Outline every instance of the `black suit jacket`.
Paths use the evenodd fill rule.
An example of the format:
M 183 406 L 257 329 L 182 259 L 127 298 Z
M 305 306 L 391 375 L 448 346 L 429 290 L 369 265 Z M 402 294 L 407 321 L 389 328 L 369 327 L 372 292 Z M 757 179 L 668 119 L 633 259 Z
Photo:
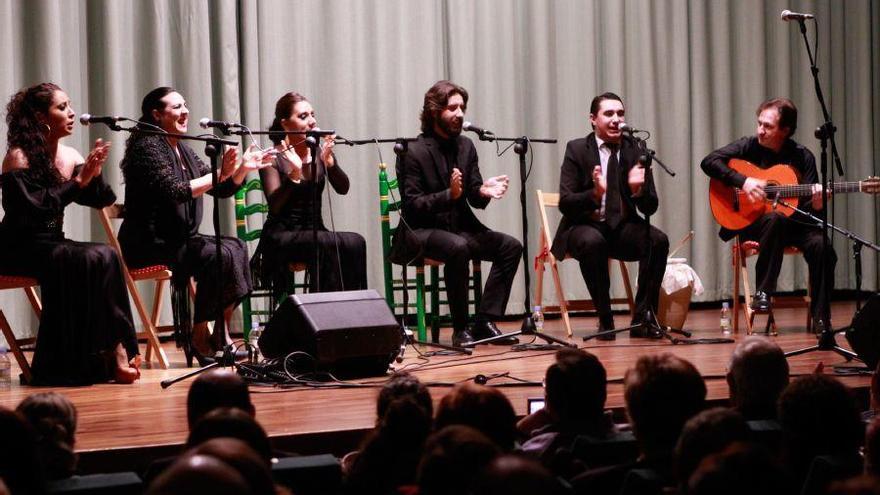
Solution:
M 601 198 L 597 199 L 594 194 L 595 185 L 592 178 L 592 172 L 595 166 L 601 165 L 595 134 L 591 133 L 586 137 L 573 140 L 568 142 L 561 169 L 559 190 L 560 196 L 559 207 L 563 217 L 557 230 L 551 251 L 557 259 L 563 259 L 568 251 L 569 234 L 574 226 L 598 222 L 591 217 L 601 206 Z M 635 210 L 647 215 L 653 214 L 658 209 L 658 199 L 651 171 L 646 171 L 646 179 L 639 197 L 632 196 L 627 180 L 630 169 L 637 164 L 641 153 L 636 144 L 630 139 L 623 139 L 619 153 L 619 162 L 618 175 L 619 187 L 625 207 L 622 222 L 632 221 L 640 218 Z
M 471 207 L 484 209 L 491 200 L 479 193 L 484 180 L 480 173 L 477 154 L 473 142 L 466 137 L 460 135 L 454 139 L 458 151 L 456 157 L 457 165 L 462 174 L 463 194 L 456 201 L 451 198 L 449 186 L 452 163 L 448 166 L 437 138 L 431 135 L 421 134 L 415 142 L 409 144 L 407 153 L 397 159 L 396 170 L 403 202 L 403 214 L 409 226 L 414 229 L 422 228 L 439 229 L 455 232 L 470 232 L 475 233 L 490 230 L 476 218 Z

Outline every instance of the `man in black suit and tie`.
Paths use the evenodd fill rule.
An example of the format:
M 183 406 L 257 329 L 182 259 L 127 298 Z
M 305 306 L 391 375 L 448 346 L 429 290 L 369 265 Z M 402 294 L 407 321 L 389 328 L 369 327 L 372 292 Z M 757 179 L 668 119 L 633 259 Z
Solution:
M 582 274 L 599 315 L 600 330 L 614 329 L 609 293 L 610 283 L 607 257 L 639 262 L 638 288 L 633 326 L 644 323 L 649 312 L 655 312 L 669 248 L 668 238 L 662 231 L 649 225 L 637 212 L 651 216 L 658 208 L 658 199 L 651 172 L 640 163 L 640 150 L 633 140 L 625 137 L 619 126 L 625 122 L 625 108 L 621 98 L 613 93 L 605 93 L 593 98 L 590 109 L 590 123 L 595 131 L 586 137 L 568 142 L 561 169 L 560 186 L 560 209 L 563 214 L 551 251 L 559 260 L 568 255 L 579 261 Z M 636 337 L 650 336 L 647 325 L 631 330 L 630 335 Z M 611 334 L 603 338 L 610 340 L 615 336 Z
M 448 301 L 453 322 L 453 345 L 458 346 L 501 334 L 493 320 L 503 316 L 522 252 L 522 244 L 511 236 L 490 230 L 476 218 L 470 207 L 485 208 L 492 199 L 501 199 L 508 188 L 508 176 L 502 175 L 484 180 L 480 174 L 476 150 L 471 140 L 461 135 L 469 95 L 465 89 L 449 81 L 438 81 L 425 94 L 421 118 L 421 136 L 408 146 L 408 152 L 398 159 L 396 169 L 402 192 L 403 216 L 420 244 L 423 256 L 443 262 Z M 469 265 L 472 259 L 492 261 L 492 265 L 472 330 L 468 330 L 468 305 L 467 300 Z M 511 337 L 494 342 L 507 345 L 518 343 L 517 339 Z

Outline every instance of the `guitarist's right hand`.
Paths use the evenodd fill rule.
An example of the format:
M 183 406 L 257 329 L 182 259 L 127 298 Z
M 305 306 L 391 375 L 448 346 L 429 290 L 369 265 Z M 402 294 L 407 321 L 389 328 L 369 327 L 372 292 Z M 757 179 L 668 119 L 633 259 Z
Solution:
M 764 200 L 766 196 L 764 189 L 767 183 L 765 180 L 750 177 L 746 179 L 742 189 L 745 192 L 749 199 L 755 202 Z
M 594 187 L 593 189 L 595 197 L 600 201 L 606 190 L 607 186 L 605 178 L 602 173 L 601 166 L 596 165 L 593 170 L 592 176 Z

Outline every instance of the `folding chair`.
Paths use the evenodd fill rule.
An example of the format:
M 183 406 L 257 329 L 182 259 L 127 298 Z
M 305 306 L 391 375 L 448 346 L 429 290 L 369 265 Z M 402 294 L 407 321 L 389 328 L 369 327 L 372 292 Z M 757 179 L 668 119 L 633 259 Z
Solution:
M 2 310 L 0 310 L 0 328 L 7 343 L 20 368 L 25 382 L 30 382 L 32 375 L 30 366 L 24 354 L 22 347 L 27 346 L 33 346 L 36 341 L 36 337 L 19 338 L 15 336 L 8 321 L 5 316 Z M 37 280 L 32 278 L 24 277 L 0 275 L 0 290 L 15 289 L 22 289 L 25 293 L 37 317 L 40 318 L 42 311 L 42 304 L 35 290 L 38 285 Z

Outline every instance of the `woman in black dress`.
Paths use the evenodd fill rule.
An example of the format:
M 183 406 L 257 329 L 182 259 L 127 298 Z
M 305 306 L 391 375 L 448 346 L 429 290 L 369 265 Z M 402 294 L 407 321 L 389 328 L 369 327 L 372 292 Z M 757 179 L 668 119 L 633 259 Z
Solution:
M 121 167 L 124 175 L 126 191 L 126 210 L 119 236 L 125 258 L 131 268 L 161 264 L 169 266 L 174 274 L 172 280 L 174 317 L 179 345 L 183 347 L 189 365 L 195 356 L 202 365 L 210 361 L 205 356 L 225 345 L 229 336 L 217 334 L 210 339 L 207 322 L 228 316 L 234 308 L 251 290 L 251 276 L 249 271 L 247 248 L 243 242 L 233 237 L 222 237 L 222 280 L 218 280 L 218 273 L 214 237 L 198 233 L 202 218 L 202 194 L 207 193 L 222 197 L 232 196 L 244 180 L 248 172 L 261 167 L 262 154 L 249 149 L 242 164 L 238 164 L 237 148 L 229 148 L 223 155 L 217 189 L 212 189 L 212 170 L 198 157 L 193 149 L 177 138 L 135 134 L 128 139 Z M 182 134 L 187 132 L 189 112 L 183 96 L 171 87 L 159 87 L 147 94 L 142 103 L 141 128 Z M 190 316 L 187 288 L 191 276 L 197 281 L 194 314 Z
M 2 204 L 5 214 L 0 227 L 0 273 L 32 277 L 39 281 L 44 305 L 32 365 L 33 383 L 43 385 L 84 385 L 113 379 L 121 383 L 131 383 L 139 377 L 140 358 L 120 262 L 115 251 L 107 245 L 66 240 L 63 230 L 64 208 L 72 202 L 97 208 L 113 204 L 116 196 L 100 175 L 111 144 L 98 140 L 86 160 L 72 147 L 61 144 L 60 140 L 72 133 L 75 117 L 68 95 L 55 84 L 43 83 L 15 93 L 7 107 L 7 151 L 2 166 Z
M 276 155 L 274 165 L 261 170 L 260 175 L 269 207 L 268 217 L 263 227 L 258 251 L 261 257 L 261 270 L 263 279 L 271 284 L 276 292 L 283 291 L 288 262 L 305 262 L 309 264 L 309 283 L 311 292 L 366 289 L 366 243 L 361 235 L 351 232 L 329 232 L 323 222 L 321 196 L 328 178 L 333 190 L 342 195 L 347 193 L 350 185 L 348 177 L 339 165 L 333 152 L 334 136 L 326 136 L 321 143 L 316 165 L 316 180 L 311 177 L 311 151 L 303 134 L 271 135 L 275 147 Z M 310 103 L 299 93 L 287 93 L 276 102 L 275 117 L 269 131 L 306 131 L 318 128 L 315 113 Z M 316 219 L 318 258 L 317 268 L 312 266 L 315 255 L 312 230 L 313 218 Z

